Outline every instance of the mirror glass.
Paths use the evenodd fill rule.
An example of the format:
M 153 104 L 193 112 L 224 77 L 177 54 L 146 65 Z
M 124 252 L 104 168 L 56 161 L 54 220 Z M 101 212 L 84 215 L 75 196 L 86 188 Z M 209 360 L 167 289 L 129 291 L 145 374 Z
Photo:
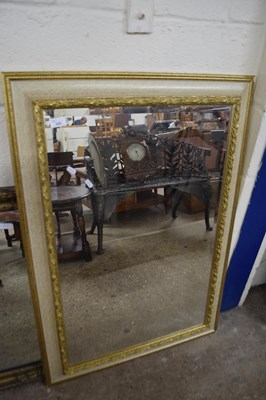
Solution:
M 31 297 L 27 268 L 27 264 L 25 259 L 19 212 L 17 206 L 15 187 L 0 187 L 0 256 L 1 260 L 0 279 L 0 319 L 1 323 L 0 338 L 0 376 L 1 373 L 34 363 L 40 360 L 40 355 Z
M 204 323 L 208 290 L 213 259 L 218 212 L 231 111 L 231 105 L 173 105 L 163 106 L 131 106 L 59 109 L 44 109 L 45 133 L 55 229 L 55 236 L 68 356 L 70 365 L 94 359 L 174 333 Z M 79 206 L 79 213 L 73 216 L 73 209 Z

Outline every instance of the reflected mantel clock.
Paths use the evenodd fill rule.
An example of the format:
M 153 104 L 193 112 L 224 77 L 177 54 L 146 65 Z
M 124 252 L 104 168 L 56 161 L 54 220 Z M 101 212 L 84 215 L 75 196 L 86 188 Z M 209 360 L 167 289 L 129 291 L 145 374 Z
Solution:
M 133 137 L 124 137 L 118 141 L 118 148 L 123 160 L 125 177 L 127 181 L 143 181 L 148 178 L 155 175 L 159 168 L 158 157 L 154 157 L 153 147 L 145 140 L 147 139 L 145 135 L 137 135 Z

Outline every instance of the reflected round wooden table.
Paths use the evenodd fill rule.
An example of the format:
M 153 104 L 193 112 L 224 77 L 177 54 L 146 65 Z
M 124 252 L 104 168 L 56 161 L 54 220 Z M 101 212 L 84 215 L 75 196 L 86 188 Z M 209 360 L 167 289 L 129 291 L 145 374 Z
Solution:
M 82 256 L 85 261 L 91 261 L 92 258 L 90 246 L 86 236 L 85 223 L 83 212 L 82 201 L 90 196 L 90 192 L 87 188 L 80 186 L 60 186 L 56 187 L 51 187 L 51 197 L 53 210 L 56 216 L 58 229 L 57 234 L 58 245 L 57 248 L 58 260 L 66 260 Z M 65 211 L 70 211 L 72 216 L 73 224 L 73 233 L 61 234 L 60 217 L 60 213 Z

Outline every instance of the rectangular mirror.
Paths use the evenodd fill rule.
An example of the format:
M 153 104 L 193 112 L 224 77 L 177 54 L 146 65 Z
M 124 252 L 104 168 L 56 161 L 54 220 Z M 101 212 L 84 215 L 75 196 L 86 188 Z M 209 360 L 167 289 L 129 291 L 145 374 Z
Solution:
M 18 155 L 15 165 L 17 180 L 21 182 L 21 207 L 25 212 L 25 229 L 29 236 L 32 277 L 35 283 L 34 295 L 38 301 L 38 316 L 43 345 L 43 360 L 48 383 L 53 383 L 122 362 L 211 333 L 216 330 L 223 282 L 227 264 L 236 203 L 241 181 L 241 167 L 253 82 L 252 77 L 199 75 L 110 73 L 4 73 L 7 109 L 13 146 Z

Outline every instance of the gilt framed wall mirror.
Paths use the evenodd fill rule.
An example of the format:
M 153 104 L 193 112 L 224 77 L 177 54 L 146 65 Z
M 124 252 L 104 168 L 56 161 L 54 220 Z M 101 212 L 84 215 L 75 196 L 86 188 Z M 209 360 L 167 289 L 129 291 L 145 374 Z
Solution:
M 3 77 L 11 144 L 15 155 L 14 164 L 20 211 L 24 215 L 22 230 L 29 240 L 25 252 L 31 273 L 30 278 L 41 342 L 42 357 L 47 383 L 54 383 L 104 368 L 209 334 L 216 330 L 223 283 L 227 265 L 236 204 L 241 182 L 241 169 L 254 79 L 249 76 L 189 75 L 166 73 L 66 73 L 52 72 L 48 73 L 4 73 Z

